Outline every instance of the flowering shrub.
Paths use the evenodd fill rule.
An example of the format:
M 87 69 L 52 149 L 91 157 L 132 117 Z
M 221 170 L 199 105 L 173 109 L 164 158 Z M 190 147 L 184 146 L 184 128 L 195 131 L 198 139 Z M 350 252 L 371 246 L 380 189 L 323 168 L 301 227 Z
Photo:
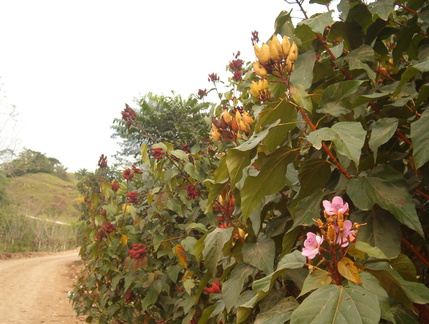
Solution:
M 335 22 L 330 11 L 307 17 L 294 27 L 289 12 L 281 12 L 275 22 L 275 32 L 266 43 L 259 44 L 259 33 L 251 33 L 256 58 L 255 62 L 229 62 L 229 90 L 222 94 L 217 87 L 220 80 L 216 73 L 209 74 L 209 81 L 220 96 L 220 102 L 211 121 L 212 146 L 197 144 L 186 151 L 179 149 L 183 143 L 157 142 L 150 138 L 141 147 L 140 160 L 113 181 L 100 170 L 98 190 L 86 190 L 88 229 L 81 253 L 85 267 L 72 295 L 74 308 L 89 316 L 87 321 L 142 323 L 352 323 L 415 323 L 429 321 L 428 243 L 425 234 L 428 230 L 429 154 L 426 138 L 429 131 L 429 79 L 427 21 L 428 3 L 379 1 L 368 4 L 358 1 L 340 1 L 341 20 Z M 124 114 L 123 132 L 128 135 L 137 130 L 150 137 L 139 120 L 139 110 L 135 117 Z M 116 228 L 99 242 L 94 240 L 107 221 Z

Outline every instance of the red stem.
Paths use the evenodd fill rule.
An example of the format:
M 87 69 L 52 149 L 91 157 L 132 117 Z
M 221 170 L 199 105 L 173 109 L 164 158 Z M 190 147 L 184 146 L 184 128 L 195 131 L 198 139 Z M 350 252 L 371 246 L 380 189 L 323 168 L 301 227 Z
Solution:
M 421 261 L 429 268 L 429 261 L 412 245 L 406 238 L 402 237 L 402 242 L 415 254 L 417 258 Z

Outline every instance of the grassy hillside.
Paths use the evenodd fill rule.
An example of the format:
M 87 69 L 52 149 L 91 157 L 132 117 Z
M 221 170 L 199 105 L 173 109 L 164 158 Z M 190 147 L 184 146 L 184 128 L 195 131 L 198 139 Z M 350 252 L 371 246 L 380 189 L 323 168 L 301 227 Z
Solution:
M 8 186 L 7 191 L 9 197 L 17 206 L 18 213 L 22 215 L 51 218 L 65 221 L 78 218 L 79 212 L 77 208 L 77 203 L 75 200 L 79 195 L 73 175 L 70 175 L 71 182 L 65 181 L 48 173 L 36 173 L 34 174 L 26 174 L 20 177 L 12 178 Z
M 79 214 L 78 204 L 75 200 L 79 195 L 73 175 L 70 175 L 71 181 L 65 181 L 52 175 L 44 173 L 28 174 L 11 179 L 6 189 L 10 203 L 0 206 L 0 252 L 58 251 L 69 249 L 77 247 L 83 222 L 78 221 Z

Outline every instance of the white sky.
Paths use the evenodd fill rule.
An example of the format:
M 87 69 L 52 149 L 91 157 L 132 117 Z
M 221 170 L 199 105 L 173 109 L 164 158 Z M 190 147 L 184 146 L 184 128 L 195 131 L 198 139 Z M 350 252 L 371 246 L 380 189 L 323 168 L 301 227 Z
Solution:
M 249 61 L 255 59 L 250 39 L 252 30 L 257 30 L 261 40 L 266 41 L 273 33 L 275 19 L 282 9 L 289 11 L 291 7 L 284 0 L 223 0 L 209 1 L 199 0 L 165 1 L 125 0 L 121 1 L 97 0 L 0 0 L 0 87 L 9 104 L 15 105 L 19 114 L 17 123 L 19 146 L 44 153 L 49 157 L 57 158 L 71 172 L 84 168 L 94 171 L 101 153 L 111 157 L 117 149 L 110 127 L 114 118 L 119 118 L 125 102 L 134 107 L 133 98 L 149 92 L 169 95 L 171 89 L 185 97 L 202 89 L 212 87 L 207 80 L 208 74 L 214 72 L 226 79 L 225 67 L 232 58 L 232 53 L 240 50 L 242 60 Z

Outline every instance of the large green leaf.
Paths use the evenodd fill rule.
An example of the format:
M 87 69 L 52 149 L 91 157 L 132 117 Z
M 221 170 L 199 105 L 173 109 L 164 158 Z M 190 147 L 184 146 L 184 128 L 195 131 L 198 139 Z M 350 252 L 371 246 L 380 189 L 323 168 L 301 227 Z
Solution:
M 239 263 L 232 271 L 227 281 L 223 282 L 222 287 L 222 294 L 226 307 L 227 311 L 229 312 L 239 299 L 242 289 L 243 291 L 243 286 L 248 277 L 252 275 L 257 272 L 257 269 L 251 265 L 244 263 Z
M 429 289 L 424 284 L 416 282 L 407 281 L 395 270 L 391 266 L 388 262 L 379 262 L 375 263 L 371 263 L 366 265 L 366 270 L 375 276 L 380 282 L 384 289 L 388 292 L 389 296 L 394 298 L 408 307 L 412 307 L 412 303 L 423 304 L 429 303 Z
M 204 241 L 204 248 L 202 252 L 203 257 L 208 270 L 214 276 L 216 275 L 217 271 L 218 262 L 224 257 L 224 252 L 223 252 L 225 245 L 231 241 L 232 236 L 233 232 L 233 228 L 221 229 L 223 228 L 216 228 L 213 232 L 208 233 Z
M 366 176 L 362 176 L 356 177 L 350 180 L 347 185 L 347 193 L 357 207 L 362 210 L 369 210 L 376 204 L 392 213 L 398 221 L 419 233 L 423 238 L 423 230 L 418 217 L 414 203 L 411 196 L 408 191 L 408 187 L 400 172 L 388 166 L 382 165 L 373 170 Z
M 242 177 L 243 169 L 249 165 L 251 160 L 250 157 L 252 152 L 251 150 L 247 151 L 242 151 L 231 149 L 227 151 L 226 160 L 226 166 L 228 170 L 230 181 L 231 187 L 234 188 L 236 183 L 240 181 Z
M 319 189 L 308 196 L 296 202 L 294 201 L 289 208 L 292 218 L 294 222 L 292 227 L 287 231 L 289 232 L 298 226 L 308 226 L 314 224 L 314 220 L 321 217 L 321 208 L 320 208 L 322 200 L 325 195 L 325 192 Z
M 343 324 L 350 323 L 378 324 L 381 316 L 381 311 L 378 300 L 376 295 L 359 286 L 351 286 L 343 287 L 335 285 L 329 285 L 318 289 L 308 296 L 292 314 L 291 320 L 291 324 L 324 323 L 322 324 L 333 323 Z
M 331 173 L 330 164 L 326 160 L 320 159 L 311 159 L 302 162 L 300 166 L 299 171 L 299 178 L 301 187 L 299 194 L 300 197 L 305 197 L 312 193 L 316 190 L 320 188 L 324 188 L 330 177 Z
M 413 145 L 413 155 L 416 169 L 417 169 L 424 165 L 429 159 L 429 111 L 427 108 L 421 116 L 419 120 L 416 121 L 411 124 L 411 137 Z
M 378 15 L 381 19 L 386 20 L 387 20 L 394 10 L 394 4 L 395 0 L 378 0 L 368 4 L 368 9 L 371 13 L 373 15 Z
M 338 117 L 342 115 L 348 114 L 351 110 L 353 108 L 350 103 L 350 96 L 356 93 L 363 81 L 348 80 L 339 82 L 329 86 L 325 89 L 323 93 L 321 107 L 318 111 L 329 114 L 335 117 Z
M 365 141 L 366 133 L 362 126 L 359 122 L 338 122 L 330 128 L 322 128 L 310 133 L 307 137 L 307 139 L 316 149 L 320 150 L 322 146 L 322 141 L 333 141 L 337 152 L 349 158 L 355 162 L 356 166 L 358 166 L 362 148 Z
M 371 136 L 369 142 L 369 148 L 373 151 L 374 155 L 374 160 L 376 162 L 378 149 L 381 145 L 385 143 L 392 137 L 396 130 L 398 126 L 398 118 L 381 118 L 376 121 L 372 126 Z
M 313 51 L 308 51 L 298 56 L 298 58 L 294 65 L 294 73 L 291 74 L 290 80 L 292 84 L 298 84 L 302 85 L 305 90 L 311 87 L 313 79 L 313 72 L 314 66 L 316 59 L 316 53 Z
M 272 273 L 273 271 L 275 255 L 275 244 L 273 240 L 265 235 L 266 234 L 261 233 L 255 243 L 245 243 L 242 249 L 243 261 L 254 266 L 267 274 Z
M 332 18 L 332 13 L 333 12 L 329 11 L 311 18 L 305 19 L 298 23 L 298 26 L 304 24 L 302 25 L 307 25 L 310 27 L 312 31 L 316 33 L 323 34 L 326 27 L 330 26 L 334 22 Z
M 425 72 L 429 72 L 429 61 L 425 61 L 420 63 L 410 66 L 402 73 L 401 77 L 401 81 L 398 83 L 393 95 L 396 96 L 400 93 L 402 89 L 409 81 L 411 79 L 417 75 L 417 74 Z
M 244 322 L 256 304 L 267 295 L 273 286 L 279 276 L 285 273 L 289 270 L 302 268 L 305 264 L 307 258 L 303 256 L 300 251 L 295 251 L 291 253 L 286 255 L 280 260 L 276 270 L 271 274 L 267 276 L 260 279 L 253 281 L 252 288 L 255 293 L 255 296 L 245 303 L 239 306 L 237 313 L 237 323 Z
M 259 115 L 258 120 L 256 124 L 255 129 L 276 123 L 277 125 L 270 128 L 269 133 L 264 139 L 263 143 L 269 153 L 273 151 L 287 139 L 289 132 L 296 127 L 297 111 L 295 107 L 290 102 L 283 100 L 273 105 L 269 105 L 267 109 L 263 110 Z
M 368 211 L 363 211 L 357 210 L 350 215 L 350 221 L 365 225 L 359 228 L 358 235 L 358 240 L 363 241 L 371 245 L 380 248 L 388 258 L 394 258 L 401 252 L 401 240 L 402 234 L 401 225 L 390 212 L 377 206 Z
M 286 173 L 287 165 L 293 161 L 297 154 L 297 150 L 291 150 L 286 147 L 284 147 L 277 150 L 273 153 L 267 156 L 263 154 L 261 158 L 257 160 L 258 166 L 263 165 L 258 175 L 256 176 L 248 176 L 245 181 L 241 193 L 241 206 L 244 219 L 246 219 L 258 205 L 265 196 L 273 194 L 277 192 L 283 188 L 286 182 Z
M 330 273 L 324 270 L 318 269 L 317 269 L 313 271 L 309 273 L 309 274 L 306 278 L 303 284 L 303 286 L 299 296 L 302 296 L 313 290 L 323 287 L 330 284 L 332 280 Z
M 287 297 L 289 298 L 284 298 L 280 300 L 277 304 L 270 308 L 260 312 L 256 317 L 254 324 L 283 324 L 289 320 L 291 316 L 292 311 L 298 307 L 298 302 L 292 297 Z

